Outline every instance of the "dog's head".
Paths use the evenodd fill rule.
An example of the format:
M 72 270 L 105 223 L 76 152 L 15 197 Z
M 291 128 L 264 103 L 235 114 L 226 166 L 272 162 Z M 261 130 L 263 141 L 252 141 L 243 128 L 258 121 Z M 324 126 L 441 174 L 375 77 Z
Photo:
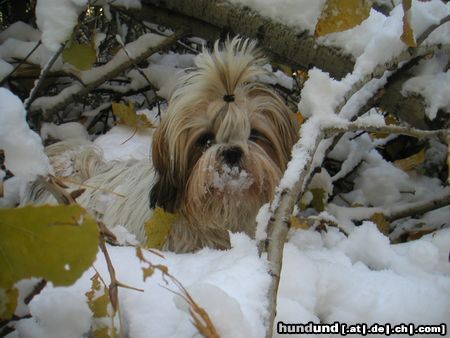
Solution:
M 184 76 L 169 101 L 168 109 L 154 135 L 152 153 L 153 164 L 159 178 L 151 192 L 151 206 L 157 205 L 168 211 L 179 213 L 194 225 L 206 226 L 223 222 L 232 230 L 247 230 L 245 223 L 254 217 L 261 206 L 270 200 L 290 157 L 291 148 L 297 137 L 297 129 L 291 113 L 281 98 L 273 90 L 257 81 L 257 76 L 265 73 L 263 66 L 266 62 L 257 49 L 253 41 L 236 38 L 224 44 L 223 49 L 217 42 L 212 53 L 204 52 L 196 58 L 196 69 Z

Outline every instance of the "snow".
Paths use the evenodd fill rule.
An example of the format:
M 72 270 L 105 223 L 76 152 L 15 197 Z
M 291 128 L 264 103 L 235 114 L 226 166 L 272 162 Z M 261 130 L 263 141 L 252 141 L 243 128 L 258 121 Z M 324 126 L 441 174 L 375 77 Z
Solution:
M 0 60 L 0 81 L 2 81 L 5 77 L 9 75 L 9 74 L 14 68 L 12 65 L 5 61 L 1 59 Z
M 300 31 L 308 30 L 313 35 L 317 21 L 325 4 L 326 0 L 230 0 L 230 2 L 243 6 L 248 7 L 256 11 L 261 15 L 280 23 L 295 27 Z
M 69 122 L 63 124 L 57 125 L 53 123 L 43 123 L 40 131 L 42 140 L 45 140 L 51 137 L 57 140 L 61 140 L 61 141 L 73 139 L 81 139 L 88 140 L 89 136 L 85 126 L 78 122 Z
M 42 34 L 42 42 L 51 51 L 56 52 L 65 41 L 69 39 L 74 27 L 78 21 L 78 16 L 86 5 L 88 0 L 38 0 L 36 6 L 36 23 Z
M 11 191 L 6 190 L 6 196 L 9 201 L 8 204 L 15 202 L 13 198 L 9 200 L 8 195 L 15 196 L 19 193 L 18 189 L 24 188 L 24 184 L 33 180 L 39 175 L 45 175 L 52 171 L 47 157 L 44 153 L 44 148 L 42 144 L 41 139 L 35 132 L 30 129 L 26 121 L 26 112 L 20 99 L 5 88 L 0 88 L 0 102 L 2 102 L 0 110 L 0 149 L 4 150 L 5 156 L 5 163 L 6 168 L 13 172 L 18 181 L 13 184 L 4 188 L 15 189 Z M 4 201 L 0 201 L 3 207 Z
M 349 88 L 345 82 L 332 79 L 329 74 L 317 68 L 314 68 L 308 71 L 308 81 L 306 82 L 302 91 L 302 98 L 298 106 L 299 110 L 304 117 L 318 116 L 322 116 L 326 115 L 330 117 L 334 115 L 335 108 L 341 101 L 344 94 Z M 316 93 L 320 93 L 320 95 L 316 95 Z
M 438 109 L 442 109 L 447 112 L 450 112 L 450 97 L 448 94 L 450 91 L 450 71 L 443 73 L 421 75 L 410 79 L 405 82 L 402 88 L 402 94 L 406 96 L 411 94 L 424 96 L 426 107 L 425 112 L 429 119 L 432 120 L 436 117 Z
M 449 324 L 450 312 L 450 268 L 448 264 L 448 244 L 450 240 L 450 230 L 446 229 L 410 243 L 391 245 L 386 237 L 379 232 L 373 223 L 365 222 L 347 238 L 334 227 L 323 233 L 311 230 L 298 230 L 291 233 L 290 240 L 285 246 L 284 261 L 279 293 L 278 320 L 289 323 L 325 322 L 360 323 L 380 323 Z M 164 259 L 145 251 L 145 256 L 154 264 L 163 264 L 186 288 L 196 302 L 207 310 L 221 337 L 264 337 L 263 321 L 267 314 L 265 296 L 269 281 L 264 259 L 258 257 L 255 242 L 242 234 L 231 234 L 232 249 L 226 252 L 204 249 L 195 254 L 182 254 L 164 253 Z M 157 273 L 144 282 L 134 247 L 107 247 L 116 271 L 118 280 L 133 287 L 142 288 L 144 292 L 119 288 L 119 300 L 123 323 L 128 329 L 129 337 L 147 337 L 149 331 L 156 337 L 187 337 L 195 334 L 185 301 L 170 290 L 179 292 L 173 283 L 167 282 Z M 30 337 L 79 337 L 88 330 L 90 314 L 83 294 L 90 289 L 90 277 L 96 272 L 92 268 L 72 287 L 54 287 L 50 285 L 29 304 L 33 318 L 22 320 L 18 326 L 19 334 Z M 108 284 L 107 267 L 100 253 L 94 266 Z
M 356 138 L 350 134 L 343 136 L 328 157 L 344 162 L 333 178 L 324 170 L 313 177 L 311 184 L 331 194 L 334 182 L 350 173 L 358 165 L 352 191 L 334 198 L 316 218 L 333 220 L 348 236 L 330 225 L 326 231 L 292 229 L 285 247 L 276 321 L 288 323 L 377 323 L 450 324 L 450 270 L 449 257 L 450 229 L 441 229 L 414 241 L 395 245 L 370 221 L 357 226 L 356 221 L 369 218 L 375 211 L 388 215 L 402 207 L 450 193 L 437 179 L 405 172 L 383 159 L 375 149 L 383 141 L 373 140 L 366 134 Z M 191 294 L 196 302 L 207 310 L 221 337 L 263 337 L 265 320 L 268 314 L 266 293 L 270 282 L 266 257 L 258 257 L 257 242 L 264 240 L 275 202 L 262 207 L 257 218 L 256 240 L 252 240 L 243 234 L 231 234 L 232 250 L 220 251 L 206 248 L 194 254 L 176 254 L 163 251 L 164 259 L 144 250 L 145 256 L 155 264 L 164 264 Z M 380 64 L 390 60 L 407 48 L 400 40 L 403 12 L 398 0 L 388 17 L 372 9 L 369 18 L 353 29 L 321 38 L 318 43 L 339 47 L 356 58 L 355 70 L 339 82 L 318 68 L 311 69 L 298 106 L 306 120 L 300 131 L 302 138 L 292 151 L 293 158 L 278 188 L 278 192 L 292 187 L 311 156 L 322 129 L 347 123 L 374 93 L 386 83 L 387 75 L 371 81 L 347 102 L 338 117 L 335 111 L 353 84 Z M 120 282 L 145 290 L 141 292 L 119 287 L 119 301 L 123 327 L 128 337 L 190 337 L 196 334 L 186 303 L 177 293 L 178 289 L 158 272 L 144 282 L 140 264 L 135 255 L 135 247 L 107 247 Z M 54 287 L 51 283 L 27 305 L 21 301 L 18 313 L 33 315 L 17 322 L 17 331 L 7 337 L 80 337 L 87 334 L 93 317 L 84 295 L 89 289 L 95 271 L 91 268 L 71 287 Z M 16 175 L 4 181 L 5 196 L 0 199 L 0 206 L 14 206 L 20 199 L 26 183 L 51 171 L 40 137 L 28 127 L 22 102 L 7 90 L 0 88 L 0 148 L 5 151 L 5 166 Z M 19 23 L 0 34 L 0 75 L 9 73 L 14 58 L 23 58 L 35 46 L 41 32 L 44 43 L 28 61 L 43 66 L 70 34 L 85 0 L 38 0 L 38 31 Z M 403 87 L 403 95 L 420 94 L 426 99 L 428 118 L 434 119 L 439 108 L 449 112 L 449 72 L 443 72 L 449 55 L 437 55 L 413 69 L 414 75 Z M 152 130 L 140 131 L 118 124 L 92 142 L 100 149 L 106 161 L 118 168 L 126 161 L 148 160 L 151 149 Z M 243 6 L 248 6 L 275 20 L 312 33 L 325 1 L 307 0 L 230 0 Z M 167 98 L 180 71 L 193 65 L 193 54 L 154 54 L 149 60 L 150 66 L 143 71 L 158 88 L 157 94 Z M 450 4 L 435 0 L 427 2 L 413 1 L 412 22 L 416 37 L 429 25 L 436 23 L 450 12 Z M 392 224 L 397 227 L 392 237 L 406 229 L 438 228 L 449 225 L 450 206 Z M 66 140 L 89 138 L 83 125 L 72 123 L 60 125 L 45 124 L 41 130 L 42 139 L 50 137 Z M 249 182 L 245 172 L 234 173 L 229 167 L 217 175 L 216 187 L 237 186 Z M 110 64 L 79 74 L 85 84 L 107 73 L 128 56 L 121 50 Z M 149 34 L 126 46 L 128 54 L 133 57 L 161 41 L 161 37 Z M 136 238 L 118 223 L 111 230 L 122 244 L 136 245 Z M 80 84 L 74 84 L 58 96 L 34 101 L 36 106 L 47 108 L 66 95 L 79 90 Z M 356 120 L 362 125 L 384 125 L 383 116 L 374 110 Z M 293 85 L 292 79 L 280 72 L 261 80 L 288 88 Z M 432 34 L 424 43 L 448 42 L 448 23 Z M 439 143 L 426 154 L 438 163 L 445 159 L 447 147 Z M 130 88 L 138 89 L 147 84 L 140 73 L 133 70 L 126 75 L 132 80 Z M 100 252 L 94 266 L 105 281 L 109 282 L 108 268 Z M 18 282 L 22 299 L 32 288 L 32 281 Z M 139 8 L 139 1 L 115 1 L 114 5 Z M 319 162 L 330 142 L 319 144 L 315 160 Z M 110 103 L 84 113 L 91 117 Z M 106 198 L 97 207 L 106 207 L 110 201 Z M 62 67 L 60 59 L 54 68 Z M 156 114 L 146 111 L 152 119 Z
M 108 162 L 116 160 L 123 161 L 148 159 L 151 152 L 151 140 L 152 130 L 140 131 L 136 132 L 131 128 L 126 126 L 118 125 L 111 129 L 105 134 L 98 137 L 93 143 L 102 150 L 104 160 Z
M 0 33 L 0 43 L 4 42 L 9 38 L 13 38 L 17 40 L 26 41 L 34 41 L 36 42 L 40 40 L 41 36 L 40 31 L 25 23 L 20 21 L 19 21 L 12 24 Z

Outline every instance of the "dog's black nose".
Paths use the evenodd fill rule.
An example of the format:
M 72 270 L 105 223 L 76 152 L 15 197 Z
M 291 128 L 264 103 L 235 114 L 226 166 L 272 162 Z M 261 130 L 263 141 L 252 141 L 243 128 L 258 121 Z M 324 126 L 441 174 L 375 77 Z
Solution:
M 225 163 L 232 167 L 238 165 L 239 162 L 243 154 L 243 152 L 241 148 L 237 147 L 232 147 L 223 151 L 223 156 Z

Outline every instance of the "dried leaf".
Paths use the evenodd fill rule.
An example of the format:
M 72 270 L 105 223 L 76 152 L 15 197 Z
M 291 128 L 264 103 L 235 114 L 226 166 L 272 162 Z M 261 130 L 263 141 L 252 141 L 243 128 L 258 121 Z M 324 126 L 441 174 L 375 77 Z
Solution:
M 310 226 L 309 225 L 304 219 L 300 219 L 297 217 L 292 216 L 291 219 L 291 228 L 297 229 L 301 229 L 305 230 L 309 229 Z
M 412 0 L 402 0 L 402 5 L 404 13 L 403 18 L 403 32 L 401 36 L 401 39 L 407 46 L 412 47 L 417 47 L 417 45 L 413 30 L 411 26 L 412 6 Z
M 401 122 L 395 116 L 391 114 L 388 114 L 384 116 L 385 124 L 388 125 L 397 125 Z M 371 137 L 375 139 L 381 139 L 385 138 L 389 136 L 389 133 L 381 132 L 372 132 L 374 133 L 370 133 Z
M 419 152 L 409 157 L 394 161 L 394 164 L 398 167 L 404 171 L 408 171 L 412 170 L 425 161 L 426 155 L 425 148 L 422 148 Z
M 303 116 L 300 112 L 297 112 L 295 115 L 296 119 L 300 126 L 301 125 L 303 124 L 305 120 Z
M 344 31 L 352 28 L 358 25 L 362 22 L 369 16 L 372 2 L 367 0 L 327 0 L 327 1 L 316 26 L 315 31 L 315 36 L 318 37 L 326 35 L 331 33 Z
M 138 130 L 149 128 L 153 128 L 154 126 L 152 122 L 148 120 L 146 116 L 142 114 L 137 114 L 134 107 L 134 104 L 130 101 L 127 106 L 126 104 L 113 102 L 112 105 L 112 110 L 113 114 L 119 118 L 119 123 L 123 124 L 132 128 Z
M 390 231 L 390 224 L 386 219 L 384 214 L 379 212 L 373 214 L 370 219 L 373 223 L 375 223 L 380 231 L 381 232 L 386 235 L 388 235 Z
M 322 188 L 312 188 L 310 190 L 313 196 L 313 198 L 311 202 L 311 206 L 318 212 L 321 212 L 325 210 L 325 207 L 328 196 L 327 192 Z
M 116 317 L 116 313 L 113 306 L 112 306 L 109 294 L 109 288 L 105 285 L 97 271 L 97 273 L 91 278 L 91 289 L 85 294 L 87 298 L 87 303 L 93 314 L 93 322 L 91 330 L 92 336 L 96 338 L 108 338 L 117 336 L 118 331 L 114 324 L 115 323 L 114 318 Z M 110 325 L 107 324 L 109 320 Z
M 88 299 L 88 305 L 92 312 L 95 318 L 100 318 L 110 316 L 108 312 L 108 306 L 110 303 L 108 295 L 108 288 L 101 283 L 100 277 L 97 272 L 91 279 L 91 289 L 85 294 Z
M 77 200 L 75 199 L 77 198 L 83 194 L 86 190 L 87 189 L 81 188 L 83 189 L 78 189 L 71 192 L 70 195 L 73 200 Z
M 176 218 L 175 214 L 170 213 L 166 212 L 161 208 L 157 207 L 154 211 L 152 217 L 145 223 L 144 227 L 147 238 L 146 246 L 149 248 L 161 249 L 165 243 L 169 235 L 171 227 L 175 222 Z

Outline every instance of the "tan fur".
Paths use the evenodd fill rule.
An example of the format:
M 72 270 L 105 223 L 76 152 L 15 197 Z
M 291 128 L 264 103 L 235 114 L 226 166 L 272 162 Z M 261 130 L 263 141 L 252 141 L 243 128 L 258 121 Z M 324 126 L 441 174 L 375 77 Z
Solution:
M 221 248 L 229 247 L 228 231 L 243 231 L 254 237 L 256 214 L 261 206 L 272 199 L 275 189 L 288 162 L 291 148 L 297 137 L 297 131 L 290 112 L 280 97 L 273 91 L 256 80 L 256 76 L 266 73 L 263 67 L 265 60 L 256 48 L 253 41 L 236 38 L 226 42 L 223 49 L 216 42 L 213 53 L 204 52 L 197 58 L 196 69 L 184 77 L 170 100 L 168 109 L 154 137 L 152 154 L 154 166 L 159 178 L 151 192 L 151 203 L 177 214 L 178 220 L 171 233 L 167 248 L 176 251 L 190 251 L 206 246 Z M 237 164 L 228 164 L 224 156 L 229 149 L 237 149 L 240 154 Z M 206 135 L 210 140 L 202 147 L 201 140 Z M 228 102 L 223 98 L 232 94 L 234 101 Z M 221 188 L 220 181 L 224 179 L 230 183 Z

